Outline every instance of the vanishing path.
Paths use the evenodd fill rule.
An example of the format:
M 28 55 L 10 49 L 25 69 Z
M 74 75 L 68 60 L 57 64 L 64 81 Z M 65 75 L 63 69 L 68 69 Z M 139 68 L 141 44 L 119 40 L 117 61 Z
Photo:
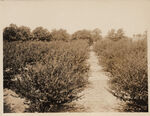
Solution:
M 90 57 L 88 60 L 89 65 L 90 63 L 90 68 L 89 83 L 90 81 L 89 87 L 84 90 L 81 94 L 83 94 L 83 98 L 75 102 L 78 104 L 83 105 L 83 108 L 84 106 L 86 112 L 117 112 L 119 108 L 120 110 L 120 106 L 119 104 L 121 103 L 120 100 L 116 99 L 116 97 L 112 95 L 112 94 L 108 92 L 106 88 L 108 88 L 108 78 L 109 78 L 102 69 L 98 62 L 98 58 L 95 53 L 92 49 L 92 47 L 91 46 Z

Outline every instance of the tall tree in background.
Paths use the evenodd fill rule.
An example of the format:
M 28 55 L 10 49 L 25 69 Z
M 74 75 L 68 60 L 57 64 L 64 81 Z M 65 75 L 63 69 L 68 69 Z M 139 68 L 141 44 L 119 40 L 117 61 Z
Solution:
M 18 27 L 14 24 L 10 24 L 9 27 L 4 28 L 3 35 L 3 40 L 14 41 L 18 40 L 17 39 L 17 35 Z
M 83 40 L 87 40 L 90 45 L 93 43 L 91 31 L 90 30 L 86 30 L 84 29 L 82 30 L 76 31 L 76 32 L 72 34 L 72 40 L 83 39 Z
M 51 35 L 50 32 L 46 29 L 42 27 L 38 27 L 36 28 L 32 31 L 33 39 L 34 40 L 48 41 L 52 40 L 51 39 Z
M 65 29 L 58 29 L 60 30 L 53 29 L 51 33 L 52 39 L 53 40 L 57 41 L 61 40 L 65 41 L 69 41 L 70 38 L 70 34 L 68 33 L 67 32 Z
M 108 39 L 115 41 L 122 39 L 125 37 L 123 29 L 119 28 L 121 29 L 118 29 L 116 32 L 115 29 L 111 29 L 108 33 L 107 36 Z
M 115 38 L 115 29 L 110 29 L 112 30 L 108 31 L 107 38 L 111 40 L 114 40 Z
M 22 26 L 18 27 L 18 26 L 14 24 L 10 24 L 9 27 L 6 27 L 3 32 L 3 39 L 6 40 L 11 41 L 15 41 L 22 40 L 23 41 L 31 39 L 31 35 L 30 28 L 25 26 Z
M 124 33 L 123 29 L 118 29 L 116 33 L 116 39 L 119 40 L 123 38 L 124 38 Z
M 95 29 L 91 31 L 92 38 L 94 42 L 98 40 L 102 39 L 101 32 L 101 30 L 97 28 L 95 28 Z
M 24 41 L 25 40 L 30 40 L 31 38 L 31 33 L 30 28 L 25 26 L 20 26 L 22 27 L 18 27 L 17 38 L 17 40 L 21 40 L 20 39 Z

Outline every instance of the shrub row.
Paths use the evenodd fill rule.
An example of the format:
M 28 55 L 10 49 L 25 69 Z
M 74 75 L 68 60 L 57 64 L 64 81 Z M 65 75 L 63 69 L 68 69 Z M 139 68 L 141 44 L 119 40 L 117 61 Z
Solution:
M 86 62 L 88 55 L 89 46 L 87 42 L 83 40 L 75 40 L 77 41 L 69 42 L 58 41 L 50 42 L 33 41 L 21 42 L 17 41 L 13 42 L 9 42 L 5 41 L 4 44 L 4 83 L 5 87 L 10 87 L 14 90 L 19 94 L 29 100 L 30 108 L 26 111 L 33 112 L 48 112 L 57 111 L 61 105 L 66 104 L 64 103 L 69 103 L 79 98 L 78 93 L 82 91 L 86 85 L 88 81 L 88 73 L 89 67 Z
M 123 109 L 126 111 L 134 111 L 139 112 L 144 111 L 148 111 L 148 77 L 147 70 L 148 72 L 147 59 L 147 42 L 146 37 L 145 39 L 134 41 L 127 39 L 125 41 L 125 39 L 117 41 L 106 40 L 98 41 L 95 46 L 95 50 L 99 57 L 100 63 L 104 66 L 104 70 L 110 72 L 111 75 L 110 80 L 110 84 L 111 92 L 116 96 L 127 103 L 127 106 Z

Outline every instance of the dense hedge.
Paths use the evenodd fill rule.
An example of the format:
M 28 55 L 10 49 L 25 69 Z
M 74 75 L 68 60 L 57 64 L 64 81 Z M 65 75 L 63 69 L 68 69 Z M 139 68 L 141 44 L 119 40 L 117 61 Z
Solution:
M 148 77 L 147 70 L 148 72 L 147 59 L 147 42 L 146 37 L 145 39 L 134 41 L 126 39 L 115 41 L 108 40 L 98 41 L 95 46 L 95 50 L 99 57 L 100 61 L 100 62 L 104 67 L 105 70 L 111 73 L 110 83 L 111 87 L 111 91 L 114 95 L 123 100 L 127 103 L 127 106 L 123 109 L 126 111 L 138 111 L 136 112 L 144 111 L 148 111 Z
M 79 98 L 78 93 L 82 91 L 87 84 L 89 67 L 86 62 L 86 60 L 88 57 L 88 53 L 89 47 L 87 43 L 83 40 L 79 40 L 67 43 L 62 41 L 50 42 L 31 41 L 23 42 L 4 42 L 4 82 L 5 87 L 10 87 L 14 90 L 19 94 L 26 98 L 30 101 L 30 107 L 27 111 L 34 112 L 42 112 L 57 111 L 61 105 L 71 102 Z

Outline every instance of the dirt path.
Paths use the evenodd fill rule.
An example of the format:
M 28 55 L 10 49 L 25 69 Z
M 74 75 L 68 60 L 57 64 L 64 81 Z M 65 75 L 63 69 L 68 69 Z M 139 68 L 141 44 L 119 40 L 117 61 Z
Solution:
M 92 47 L 91 46 L 90 57 L 88 60 L 89 65 L 90 63 L 90 75 L 89 80 L 90 84 L 88 88 L 84 90 L 81 94 L 83 94 L 83 98 L 77 101 L 76 103 L 82 105 L 85 109 L 85 111 L 90 112 L 117 112 L 119 108 L 120 101 L 110 93 L 108 92 L 106 88 L 108 88 L 108 84 L 107 84 L 109 76 L 108 78 L 105 73 L 102 69 L 98 62 L 98 59 L 95 53 L 92 49 Z

